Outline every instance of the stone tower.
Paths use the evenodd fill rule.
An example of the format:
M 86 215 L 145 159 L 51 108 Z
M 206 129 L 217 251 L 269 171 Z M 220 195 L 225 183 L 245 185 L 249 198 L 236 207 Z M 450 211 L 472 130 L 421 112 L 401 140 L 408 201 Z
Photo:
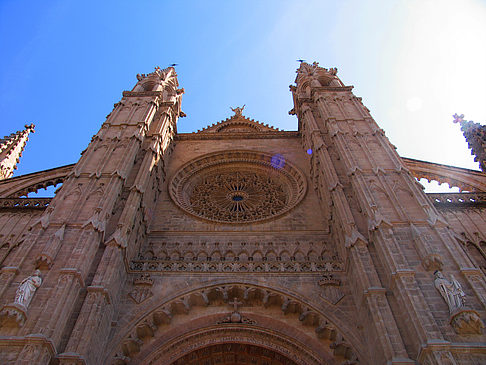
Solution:
M 34 132 L 34 123 L 29 125 L 25 125 L 25 129 L 12 134 L 1 139 L 0 140 L 0 180 L 12 177 L 14 171 L 19 160 L 28 139 L 29 134 Z
M 335 75 L 338 71 L 303 62 L 291 89 L 299 131 L 282 131 L 244 116 L 244 106 L 232 108 L 235 115 L 195 133 L 176 133 L 177 118 L 184 116 L 176 73 L 172 67 L 137 76 L 138 82 L 115 107 L 76 164 L 0 181 L 1 256 L 0 289 L 0 360 L 1 364 L 282 364 L 475 364 L 486 361 L 483 328 L 486 301 L 485 210 L 486 174 L 400 157 L 359 98 Z M 423 177 L 449 182 L 463 189 L 463 193 L 426 195 L 416 179 Z M 22 197 L 31 190 L 63 182 L 53 200 Z

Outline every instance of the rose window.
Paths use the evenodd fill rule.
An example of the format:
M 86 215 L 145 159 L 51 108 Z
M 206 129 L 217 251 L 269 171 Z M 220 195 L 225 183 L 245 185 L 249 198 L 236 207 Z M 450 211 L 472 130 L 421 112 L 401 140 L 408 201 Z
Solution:
M 209 155 L 186 165 L 178 171 L 172 180 L 169 187 L 171 197 L 177 205 L 187 212 L 200 218 L 223 223 L 245 223 L 265 220 L 283 214 L 292 208 L 302 199 L 306 189 L 305 179 L 301 173 L 289 163 L 280 161 L 278 165 L 273 163 L 272 156 L 260 153 L 241 151 L 232 152 Z

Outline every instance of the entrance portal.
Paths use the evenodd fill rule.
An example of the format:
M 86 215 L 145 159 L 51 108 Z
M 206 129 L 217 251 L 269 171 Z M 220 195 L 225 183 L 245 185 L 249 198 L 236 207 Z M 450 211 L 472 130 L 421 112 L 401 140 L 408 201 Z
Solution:
M 200 348 L 180 358 L 171 364 L 173 365 L 210 365 L 214 364 L 223 365 L 297 365 L 296 363 L 285 356 L 275 351 L 262 347 L 248 344 L 230 343 L 224 343 Z

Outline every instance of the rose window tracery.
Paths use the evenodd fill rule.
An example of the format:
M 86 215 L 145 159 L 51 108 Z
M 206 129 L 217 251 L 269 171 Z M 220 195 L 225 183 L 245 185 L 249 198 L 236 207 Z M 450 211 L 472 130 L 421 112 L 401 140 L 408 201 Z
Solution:
M 288 211 L 300 201 L 305 193 L 306 187 L 305 178 L 297 169 L 287 162 L 275 165 L 272 155 L 247 151 L 234 151 L 206 156 L 187 165 L 180 169 L 173 178 L 169 187 L 170 194 L 175 203 L 187 212 L 201 218 L 213 221 L 228 223 L 245 223 L 266 220 L 280 215 Z

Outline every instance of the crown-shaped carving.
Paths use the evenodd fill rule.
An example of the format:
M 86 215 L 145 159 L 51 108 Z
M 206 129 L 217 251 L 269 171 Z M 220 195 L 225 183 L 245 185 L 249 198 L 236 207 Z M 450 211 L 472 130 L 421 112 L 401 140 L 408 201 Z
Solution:
M 341 284 L 341 280 L 334 278 L 332 274 L 325 274 L 319 281 L 319 285 L 322 286 L 340 286 Z
M 274 132 L 278 132 L 279 129 L 262 123 L 249 118 L 243 115 L 243 112 L 245 105 L 241 107 L 230 108 L 234 113 L 234 115 L 218 123 L 209 126 L 201 130 L 198 130 L 197 133 L 227 133 L 231 134 L 236 133 L 253 133 Z
M 153 285 L 153 281 L 150 276 L 149 274 L 143 274 L 139 277 L 134 279 L 133 284 L 136 285 Z

